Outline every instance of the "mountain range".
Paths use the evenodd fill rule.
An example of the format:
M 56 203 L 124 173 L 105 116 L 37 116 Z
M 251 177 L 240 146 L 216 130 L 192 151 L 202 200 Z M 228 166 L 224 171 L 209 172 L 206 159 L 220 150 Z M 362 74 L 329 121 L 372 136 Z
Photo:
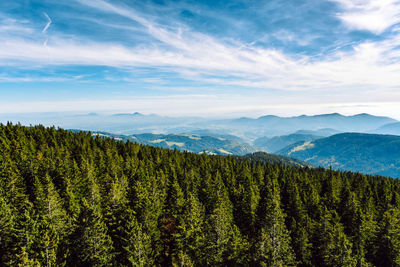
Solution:
M 177 149 L 181 151 L 222 155 L 245 155 L 259 151 L 278 154 L 289 157 L 299 159 L 316 166 L 331 167 L 337 169 L 400 177 L 398 157 L 397 146 L 396 135 L 400 135 L 400 122 L 388 117 L 376 116 L 364 113 L 351 116 L 347 116 L 336 113 L 307 116 L 283 117 L 268 115 L 257 118 L 215 119 L 210 119 L 195 117 L 182 117 L 176 118 L 135 112 L 106 115 L 94 113 L 79 115 L 52 114 L 8 116 L 6 120 L 0 116 L 0 121 L 19 121 L 25 125 L 42 123 L 46 126 L 56 125 L 61 127 L 86 131 L 91 131 L 95 135 L 164 148 Z
M 221 124 L 228 126 L 239 131 L 244 128 L 246 132 L 241 134 L 250 138 L 258 136 L 259 137 L 265 136 L 269 137 L 292 134 L 297 131 L 302 130 L 318 131 L 322 129 L 330 128 L 337 132 L 366 132 L 373 131 L 384 125 L 397 122 L 397 121 L 389 117 L 375 116 L 363 113 L 351 116 L 346 116 L 336 113 L 326 114 L 310 116 L 303 115 L 292 117 L 281 117 L 269 115 L 260 117 L 256 119 L 244 118 L 236 119 L 229 121 L 222 121 Z
M 345 170 L 370 174 L 375 174 L 400 178 L 400 136 L 356 133 L 341 133 L 325 138 L 309 141 L 303 141 L 289 146 L 279 151 L 278 154 L 303 160 L 313 165 L 341 170 Z
M 194 117 L 170 117 L 151 114 L 136 113 L 104 114 L 91 113 L 87 114 L 65 114 L 57 113 L 35 114 L 0 114 L 0 122 L 6 123 L 8 121 L 19 122 L 23 125 L 34 125 L 41 124 L 47 126 L 54 125 L 69 129 L 77 129 L 89 131 L 102 131 L 117 134 L 129 135 L 145 133 L 162 134 L 197 134 L 218 137 L 222 135 L 231 135 L 239 137 L 249 144 L 258 138 L 289 135 L 302 130 L 301 134 L 310 134 L 318 136 L 326 136 L 342 132 L 359 132 L 389 134 L 393 131 L 390 125 L 399 122 L 389 117 L 375 116 L 368 114 L 359 114 L 351 116 L 347 116 L 336 113 L 309 116 L 305 115 L 290 117 L 283 117 L 268 115 L 257 118 L 218 119 Z

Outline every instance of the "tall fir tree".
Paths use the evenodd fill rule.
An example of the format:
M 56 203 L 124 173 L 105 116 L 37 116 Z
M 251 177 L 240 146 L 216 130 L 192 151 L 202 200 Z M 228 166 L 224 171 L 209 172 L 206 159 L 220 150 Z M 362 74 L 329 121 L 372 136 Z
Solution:
M 296 266 L 295 258 L 293 250 L 291 246 L 291 239 L 285 224 L 285 216 L 286 216 L 280 206 L 280 190 L 275 176 L 273 175 L 266 183 L 264 187 L 264 199 L 262 200 L 263 206 L 260 213 L 260 220 L 259 224 L 261 225 L 260 234 L 257 244 L 257 250 L 256 255 L 258 263 L 263 266 Z

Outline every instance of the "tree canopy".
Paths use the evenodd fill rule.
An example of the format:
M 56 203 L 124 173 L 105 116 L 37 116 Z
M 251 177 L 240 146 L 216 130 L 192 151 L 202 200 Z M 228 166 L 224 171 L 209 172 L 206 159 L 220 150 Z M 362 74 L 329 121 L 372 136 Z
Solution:
M 400 266 L 400 183 L 397 179 L 315 168 L 290 166 L 223 156 L 209 156 L 158 148 L 98 137 L 84 132 L 73 133 L 65 130 L 40 126 L 26 127 L 10 124 L 0 126 L 0 262 L 6 266 Z

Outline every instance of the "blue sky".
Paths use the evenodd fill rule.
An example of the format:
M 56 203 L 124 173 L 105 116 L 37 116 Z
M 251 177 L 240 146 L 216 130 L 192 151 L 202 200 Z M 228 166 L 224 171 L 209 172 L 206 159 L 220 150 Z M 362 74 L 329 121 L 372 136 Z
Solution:
M 265 114 L 292 115 L 337 112 L 348 114 L 366 112 L 400 118 L 400 2 L 396 0 L 364 0 L 218 1 L 192 1 L 72 0 L 66 1 L 44 0 L 1 0 L 0 5 L 0 113 L 37 112 L 132 112 L 155 113 L 168 115 L 233 116 L 241 115 L 254 116 Z

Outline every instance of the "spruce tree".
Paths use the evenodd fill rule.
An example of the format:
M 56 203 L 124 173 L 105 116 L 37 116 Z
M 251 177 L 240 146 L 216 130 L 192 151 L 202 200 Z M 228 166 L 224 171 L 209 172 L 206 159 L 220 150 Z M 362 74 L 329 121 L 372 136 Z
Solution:
M 379 266 L 387 266 L 389 267 L 400 266 L 400 210 L 391 208 L 391 209 L 386 211 L 383 215 L 382 221 L 380 223 L 380 232 L 377 237 L 376 246 L 375 264 Z
M 177 237 L 177 247 L 179 251 L 178 258 L 178 264 L 181 266 L 188 266 L 193 265 L 198 266 L 205 265 L 207 256 L 203 253 L 206 242 L 204 223 L 205 219 L 205 211 L 203 205 L 199 201 L 196 195 L 190 192 L 185 205 L 183 220 L 178 228 L 179 230 Z
M 280 206 L 280 190 L 276 179 L 273 175 L 272 179 L 269 179 L 265 185 L 264 198 L 262 201 L 263 205 L 261 213 L 260 223 L 261 229 L 257 244 L 257 259 L 260 265 L 265 266 L 294 266 L 296 263 L 295 258 L 291 244 L 291 239 L 288 231 L 285 225 L 285 216 L 286 216 Z

